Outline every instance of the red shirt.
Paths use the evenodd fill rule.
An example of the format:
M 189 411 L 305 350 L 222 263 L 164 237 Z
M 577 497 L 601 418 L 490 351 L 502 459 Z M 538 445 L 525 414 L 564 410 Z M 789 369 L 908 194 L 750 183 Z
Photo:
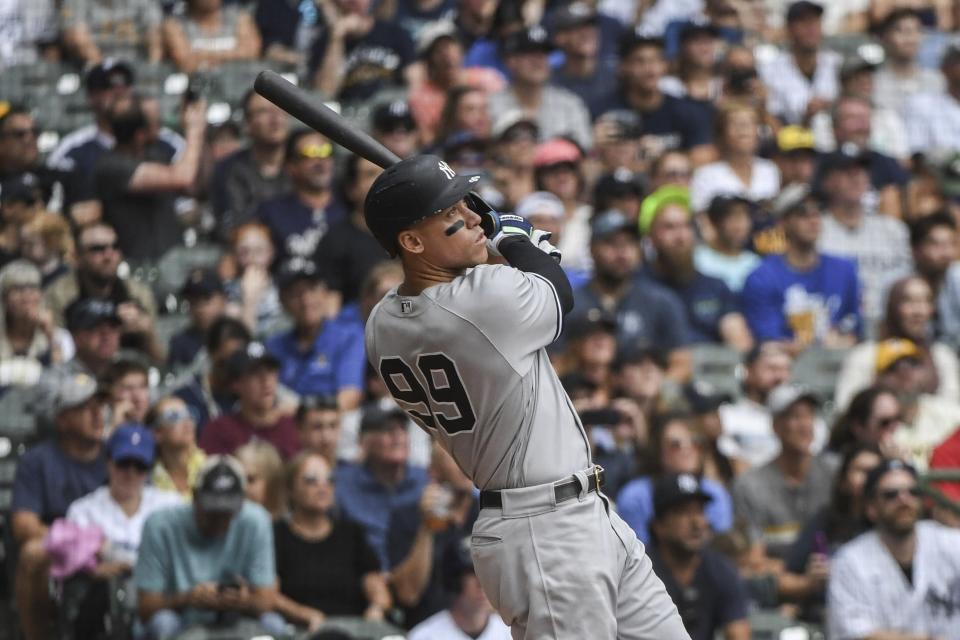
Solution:
M 264 427 L 255 427 L 247 422 L 238 414 L 227 414 L 214 419 L 205 426 L 202 432 L 199 445 L 207 454 L 232 454 L 240 447 L 253 439 L 258 439 L 272 444 L 284 460 L 289 459 L 300 450 L 300 446 L 294 419 L 289 416 L 280 417 L 273 425 Z
M 931 470 L 938 469 L 960 469 L 960 428 L 948 438 L 935 448 L 931 456 L 929 467 Z M 960 500 L 960 483 L 939 482 L 934 485 L 943 492 L 945 496 L 955 501 Z

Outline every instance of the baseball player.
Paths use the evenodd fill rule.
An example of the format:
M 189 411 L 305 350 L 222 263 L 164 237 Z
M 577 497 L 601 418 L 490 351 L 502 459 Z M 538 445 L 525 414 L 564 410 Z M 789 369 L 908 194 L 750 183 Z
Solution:
M 689 639 L 676 609 L 632 530 L 612 510 L 601 492 L 603 469 L 592 465 L 588 438 L 544 350 L 561 332 L 563 317 L 573 306 L 572 291 L 546 233 L 534 229 L 519 216 L 494 214 L 471 190 L 476 179 L 458 175 L 437 156 L 426 155 L 405 159 L 378 176 L 365 200 L 365 218 L 370 231 L 390 254 L 401 258 L 405 281 L 385 296 L 370 315 L 366 329 L 367 354 L 398 404 L 445 448 L 480 489 L 481 511 L 471 538 L 471 554 L 481 586 L 517 639 Z M 507 264 L 486 264 L 491 254 Z

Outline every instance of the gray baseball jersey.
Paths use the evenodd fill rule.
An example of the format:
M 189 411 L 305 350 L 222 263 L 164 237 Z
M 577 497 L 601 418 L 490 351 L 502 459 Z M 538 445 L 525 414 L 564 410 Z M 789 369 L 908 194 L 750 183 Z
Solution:
M 448 283 L 430 287 L 417 296 L 401 296 L 394 289 L 373 309 L 366 326 L 367 356 L 400 406 L 422 427 L 435 436 L 480 489 L 505 489 L 535 485 L 559 480 L 589 466 L 591 458 L 588 440 L 578 417 L 544 349 L 561 332 L 562 314 L 554 287 L 543 277 L 503 265 L 480 265 Z

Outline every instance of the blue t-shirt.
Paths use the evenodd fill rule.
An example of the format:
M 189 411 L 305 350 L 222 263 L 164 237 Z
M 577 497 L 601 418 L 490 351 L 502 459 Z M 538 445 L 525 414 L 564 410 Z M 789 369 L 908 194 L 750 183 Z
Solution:
M 11 512 L 26 511 L 36 514 L 42 522 L 49 525 L 55 520 L 64 516 L 70 504 L 75 500 L 95 490 L 107 482 L 106 454 L 102 449 L 95 460 L 88 462 L 81 462 L 67 456 L 54 439 L 49 439 L 29 449 L 19 461 L 14 482 Z
M 262 39 L 262 48 L 265 52 L 271 45 L 276 44 L 301 52 L 307 51 L 319 32 L 325 28 L 322 13 L 314 0 L 259 0 L 254 14 L 254 18 Z
M 270 587 L 276 579 L 273 530 L 269 513 L 257 503 L 245 501 L 241 509 L 232 520 L 224 537 L 216 539 L 206 538 L 197 527 L 193 504 L 178 505 L 155 512 L 145 522 L 137 561 L 134 571 L 134 581 L 138 590 L 169 595 L 187 592 L 197 584 L 226 582 L 237 575 L 255 588 Z M 216 612 L 186 609 L 182 612 L 187 624 L 210 623 L 216 620 Z
M 312 259 L 320 242 L 331 226 L 343 220 L 346 216 L 346 208 L 337 198 L 331 198 L 326 207 L 321 210 L 315 210 L 303 203 L 295 193 L 289 193 L 267 200 L 260 204 L 255 217 L 263 224 L 269 228 L 276 252 L 275 264 L 283 264 L 288 258 L 299 257 Z
M 551 75 L 551 84 L 566 89 L 581 98 L 588 109 L 592 119 L 596 119 L 602 112 L 600 111 L 604 106 L 605 96 L 616 89 L 617 83 L 616 77 L 617 67 L 615 59 L 613 60 L 601 60 L 598 64 L 598 68 L 587 78 L 576 78 L 566 75 L 561 67 L 554 68 Z
M 634 278 L 629 288 L 615 309 L 617 324 L 617 342 L 622 347 L 653 348 L 665 351 L 677 349 L 688 344 L 690 334 L 683 305 L 673 292 L 647 279 L 638 276 Z M 575 326 L 590 310 L 603 308 L 596 293 L 589 282 L 574 290 L 574 308 L 563 322 L 565 327 Z M 563 335 L 554 348 L 561 348 L 565 341 Z
M 661 139 L 665 149 L 677 149 L 688 150 L 694 147 L 710 143 L 712 139 L 712 120 L 704 118 L 704 107 L 687 98 L 679 98 L 665 94 L 658 108 L 650 111 L 642 111 L 632 108 L 625 100 L 618 87 L 615 91 L 608 95 L 600 102 L 598 110 L 601 114 L 611 110 L 633 110 L 641 116 L 642 134 L 646 136 L 655 136 Z
M 691 585 L 682 586 L 676 581 L 670 569 L 663 561 L 656 548 L 648 547 L 647 552 L 656 575 L 661 578 L 667 591 L 676 605 L 679 613 L 692 640 L 713 640 L 728 624 L 748 618 L 748 603 L 747 592 L 735 566 L 728 559 L 708 547 L 700 552 L 700 562 L 697 567 Z
M 635 532 L 640 540 L 646 545 L 650 543 L 650 535 L 649 524 L 654 514 L 652 480 L 648 475 L 629 481 L 619 493 L 616 500 L 619 515 Z M 705 515 L 714 532 L 719 533 L 725 532 L 732 527 L 734 518 L 733 502 L 729 493 L 723 486 L 708 478 L 702 478 L 702 485 L 705 492 L 713 499 L 705 505 Z
M 873 150 L 866 150 L 866 155 L 869 160 L 869 173 L 871 186 L 878 190 L 890 185 L 895 185 L 899 187 L 905 187 L 911 178 L 911 174 L 894 158 Z M 822 183 L 824 177 L 822 169 L 822 164 L 818 164 L 813 183 L 814 190 L 820 192 L 823 187 Z M 821 154 L 820 161 L 826 156 L 831 154 Z
M 305 352 L 299 350 L 295 329 L 274 336 L 267 341 L 266 347 L 280 362 L 280 383 L 299 395 L 334 395 L 345 388 L 363 389 L 366 360 L 363 329 L 360 325 L 335 319 L 325 321 L 311 348 Z
M 756 341 L 799 339 L 806 341 L 821 339 L 831 328 L 843 333 L 861 334 L 862 321 L 859 304 L 859 288 L 856 265 L 852 260 L 821 254 L 818 264 L 808 272 L 798 272 L 788 265 L 783 255 L 767 255 L 760 265 L 746 280 L 741 298 L 741 308 Z
M 677 283 L 662 278 L 650 268 L 645 272 L 651 279 L 674 292 L 684 305 L 690 330 L 689 343 L 722 343 L 723 339 L 719 330 L 720 321 L 725 315 L 739 311 L 736 297 L 722 280 L 697 272 L 689 282 Z
M 167 363 L 170 368 L 181 368 L 191 364 L 204 346 L 204 333 L 192 325 L 171 337 L 169 345 Z
M 397 486 L 389 488 L 381 484 L 374 478 L 365 465 L 356 463 L 349 463 L 339 467 L 335 473 L 336 485 L 336 502 L 346 516 L 364 527 L 369 544 L 375 550 L 382 567 L 391 566 L 387 548 L 387 538 L 390 515 L 394 510 L 417 503 L 428 481 L 427 471 L 423 468 L 407 465 L 406 474 Z

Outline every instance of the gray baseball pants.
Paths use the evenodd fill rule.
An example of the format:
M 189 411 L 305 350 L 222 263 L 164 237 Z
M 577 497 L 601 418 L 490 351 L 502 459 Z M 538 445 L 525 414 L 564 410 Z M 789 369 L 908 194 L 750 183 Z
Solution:
M 491 603 L 511 628 L 513 640 L 690 640 L 677 610 L 634 532 L 610 507 L 606 497 L 583 489 L 577 497 L 557 504 L 553 484 L 501 491 L 503 509 L 482 509 L 471 536 L 471 553 L 477 577 Z M 582 487 L 587 487 L 587 470 L 576 473 Z

